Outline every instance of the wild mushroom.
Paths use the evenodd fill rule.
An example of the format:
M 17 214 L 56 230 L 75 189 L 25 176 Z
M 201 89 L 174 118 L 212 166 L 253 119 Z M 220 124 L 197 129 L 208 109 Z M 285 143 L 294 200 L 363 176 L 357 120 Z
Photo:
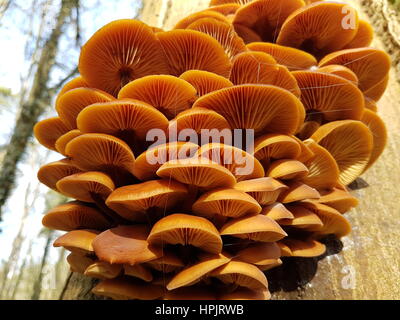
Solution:
M 339 179 L 340 183 L 347 185 L 356 179 L 365 169 L 369 161 L 373 147 L 373 137 L 370 131 L 366 125 L 359 121 L 349 120 L 344 120 L 340 121 L 335 121 L 322 126 L 313 134 L 311 138 L 320 145 L 330 152 L 330 153 L 335 160 L 339 168 Z
M 217 268 L 229 262 L 231 257 L 223 254 L 202 254 L 198 262 L 186 268 L 180 272 L 168 283 L 167 288 L 169 290 L 173 290 L 178 288 L 192 285 L 198 282 L 205 277 L 211 272 Z
M 192 105 L 196 98 L 196 89 L 191 84 L 184 80 L 170 75 L 154 75 L 140 78 L 129 83 L 121 89 L 118 95 L 118 99 L 133 99 L 142 101 L 152 106 L 161 112 L 169 119 L 173 118 L 182 111 L 189 109 Z M 158 126 L 154 126 L 154 128 L 158 128 Z
M 162 165 L 171 160 L 182 160 L 188 158 L 192 158 L 196 153 L 199 147 L 198 145 L 193 143 L 187 142 L 168 142 L 170 143 L 159 144 L 155 146 L 150 148 L 137 157 L 134 168 L 134 173 L 136 177 L 143 181 L 152 179 L 157 178 L 157 171 Z
M 56 185 L 59 180 L 67 176 L 78 173 L 82 171 L 76 167 L 71 161 L 70 159 L 63 159 L 58 161 L 52 162 L 45 165 L 40 168 L 37 175 L 39 181 L 44 184 L 51 189 L 58 191 Z
M 191 24 L 201 19 L 211 19 L 216 21 L 220 21 L 220 22 L 229 24 L 229 21 L 222 13 L 211 10 L 202 10 L 204 11 L 197 12 L 190 15 L 184 18 L 177 23 L 174 27 L 174 29 L 184 29 L 188 28 Z
M 389 79 L 389 74 L 387 74 L 383 79 L 373 86 L 369 88 L 370 89 L 364 91 L 364 94 L 366 97 L 375 101 L 379 101 L 385 92 L 386 89 L 388 85 Z
M 66 83 L 61 89 L 58 94 L 57 100 L 60 97 L 65 93 L 70 90 L 83 87 L 89 87 L 89 85 L 85 79 L 81 76 L 78 76 L 74 78 Z
M 300 90 L 296 80 L 286 67 L 281 65 L 278 65 L 273 57 L 263 52 L 251 51 L 236 54 L 232 61 L 233 62 L 230 76 L 230 80 L 236 85 L 247 84 L 267 84 L 276 86 L 287 90 L 294 94 L 296 97 L 300 97 Z
M 73 230 L 59 237 L 54 241 L 53 246 L 56 247 L 63 247 L 67 250 L 79 255 L 93 255 L 94 253 L 93 247 L 92 245 L 93 241 L 100 232 L 95 230 Z
M 153 276 L 150 270 L 149 270 L 142 264 L 128 265 L 130 264 L 124 264 L 123 267 L 125 276 L 130 276 L 141 279 L 142 280 L 147 282 L 151 282 L 153 280 Z
M 208 159 L 225 167 L 236 177 L 237 181 L 259 178 L 264 177 L 265 173 L 263 168 L 260 162 L 250 154 L 243 150 L 227 144 L 217 143 L 209 143 L 201 146 L 197 153 L 199 157 Z
M 129 226 L 119 226 L 105 231 L 98 235 L 93 241 L 93 248 L 95 253 L 99 258 L 100 260 L 105 261 L 111 264 L 125 264 L 134 265 L 154 260 L 162 256 L 162 249 L 160 248 L 154 247 L 148 243 L 147 238 L 149 234 L 149 228 L 145 225 L 131 225 Z
M 357 75 L 359 82 L 359 88 L 364 92 L 376 85 L 383 80 L 389 72 L 391 65 L 390 57 L 383 51 L 372 48 L 358 48 L 354 49 L 348 49 L 337 51 L 327 55 L 319 61 L 319 68 L 327 65 L 336 64 L 343 65 L 352 70 Z
M 260 178 L 247 180 L 245 180 L 237 183 L 234 187 L 237 190 L 244 192 L 248 194 L 258 202 L 261 206 L 265 206 L 274 203 L 282 192 L 288 188 L 279 181 L 269 177 Z
M 301 162 L 296 160 L 288 159 L 280 159 L 282 160 L 277 160 L 271 163 L 266 173 L 267 176 L 277 179 L 288 180 L 297 180 L 305 178 L 309 173 L 309 169 Z
M 155 270 L 162 272 L 164 274 L 175 272 L 182 270 L 185 266 L 183 259 L 181 258 L 177 255 L 170 251 L 164 250 L 163 255 L 163 256 L 157 259 L 147 262 L 146 265 L 147 266 L 152 269 Z
M 212 133 L 212 130 L 217 130 L 221 132 L 226 129 L 230 130 L 230 126 L 226 119 L 215 111 L 203 108 L 197 107 L 186 110 L 180 113 L 172 120 L 170 122 L 168 131 L 170 132 L 174 129 L 177 133 L 177 139 L 179 139 L 181 133 L 184 133 L 184 130 L 188 129 L 193 130 L 198 134 L 198 143 L 201 144 L 209 143 L 212 138 L 211 133 L 208 140 L 206 139 L 206 135 L 202 136 L 202 132 L 209 130 L 208 132 Z
M 300 143 L 294 138 L 288 135 L 274 134 L 267 134 L 257 138 L 254 143 L 254 157 L 257 159 L 266 167 L 274 160 L 285 159 L 296 159 L 301 155 L 302 149 Z
M 232 128 L 242 129 L 253 128 L 256 135 L 269 132 L 287 134 L 291 134 L 295 133 L 299 125 L 304 119 L 304 107 L 295 95 L 284 89 L 268 85 L 253 85 L 236 86 L 215 91 L 201 97 L 194 103 L 193 107 L 201 107 L 210 109 L 215 111 L 222 115 L 230 124 Z M 259 117 L 260 113 L 266 116 Z
M 247 44 L 247 48 L 252 51 L 260 51 L 270 55 L 275 59 L 278 64 L 286 66 L 290 71 L 294 71 L 304 69 L 309 69 L 312 67 L 317 65 L 317 61 L 314 56 L 304 51 L 286 46 L 282 46 L 274 43 L 262 42 L 252 42 Z
M 319 189 L 328 189 L 336 186 L 339 180 L 339 168 L 335 160 L 332 156 L 329 151 L 314 141 L 310 139 L 305 141 L 305 142 L 314 154 L 314 156 L 305 162 L 305 164 L 309 171 L 307 176 L 303 178 L 303 182 L 310 186 Z
M 317 114 L 321 114 L 325 120 L 330 121 L 348 119 L 360 120 L 364 107 L 364 98 L 362 92 L 351 82 L 337 75 L 312 71 L 294 71 L 292 73 L 296 79 L 301 90 L 301 100 L 309 115 Z
M 159 220 L 153 227 L 148 237 L 148 243 L 157 246 L 169 244 L 173 245 L 192 246 L 204 251 L 215 254 L 221 253 L 222 249 L 222 241 L 218 231 L 212 223 L 205 218 L 177 213 L 165 217 Z
M 286 227 L 297 228 L 305 230 L 312 230 L 323 226 L 323 223 L 319 217 L 315 213 L 310 210 L 299 205 L 288 205 L 288 210 L 293 214 L 294 218 L 288 219 L 283 219 L 279 220 L 279 224 Z
M 85 108 L 90 105 L 95 103 L 108 102 L 113 101 L 114 97 L 107 93 L 103 91 L 97 89 L 89 88 L 76 88 L 68 91 L 57 99 L 55 108 L 61 120 L 69 127 L 74 129 L 77 128 L 76 120 L 80 112 Z
M 242 191 L 226 188 L 221 188 L 205 193 L 193 204 L 192 209 L 194 214 L 208 218 L 212 218 L 215 215 L 219 215 L 225 217 L 230 217 L 237 218 L 246 215 L 257 214 L 261 212 L 261 207 L 254 198 Z
M 280 196 L 279 198 L 280 202 L 285 203 L 283 204 L 309 199 L 316 199 L 320 198 L 320 194 L 319 193 L 316 189 L 309 186 L 299 181 L 295 181 L 287 184 L 288 188 L 288 189 L 283 192 Z
M 355 36 L 344 48 L 346 49 L 357 48 L 368 47 L 371 43 L 373 39 L 374 35 L 374 32 L 372 27 L 371 24 L 364 20 L 360 19 L 359 20 L 357 32 Z
M 385 124 L 381 118 L 374 112 L 366 109 L 363 114 L 361 121 L 368 127 L 372 134 L 373 140 L 373 145 L 370 157 L 368 163 L 365 168 L 364 171 L 371 167 L 374 162 L 378 159 L 383 152 L 387 142 L 387 132 Z
M 110 279 L 104 280 L 97 284 L 92 290 L 94 294 L 111 298 L 117 300 L 153 300 L 161 298 L 164 294 L 164 289 L 162 286 L 149 284 L 143 281 L 142 281 L 127 277 L 120 277 L 115 279 Z
M 126 175 L 126 173 L 133 173 L 135 158 L 133 152 L 125 142 L 113 136 L 104 134 L 88 133 L 75 138 L 67 144 L 66 153 L 72 160 L 74 164 L 80 169 L 86 171 L 102 171 L 110 175 L 117 185 L 123 179 L 130 179 Z
M 352 208 L 358 206 L 358 200 L 347 191 L 345 187 L 344 189 L 338 188 L 332 188 L 334 189 L 323 191 L 321 193 L 321 197 L 317 201 L 335 209 L 342 214 L 348 212 Z
M 175 206 L 179 201 L 187 195 L 188 191 L 187 187 L 179 182 L 166 180 L 153 180 L 137 184 L 120 187 L 112 192 L 107 199 L 106 204 L 124 218 L 130 221 L 137 221 L 144 222 L 153 221 L 163 216 L 166 212 L 168 210 Z
M 122 265 L 115 264 L 113 265 L 103 261 L 97 261 L 87 267 L 84 273 L 84 275 L 94 278 L 99 279 L 113 279 L 117 277 L 121 274 L 122 270 Z
M 230 61 L 223 48 L 217 40 L 210 36 L 201 32 L 192 30 L 174 30 L 172 31 L 157 33 L 157 36 L 162 46 L 172 75 L 179 76 L 186 71 L 194 69 L 212 72 L 225 77 L 229 76 L 231 65 Z
M 211 0 L 209 4 L 211 6 L 220 5 L 230 3 L 234 3 L 242 5 L 246 4 L 254 0 Z
M 330 64 L 332 65 L 327 65 L 323 67 L 318 68 L 317 71 L 319 72 L 323 72 L 333 74 L 341 77 L 350 81 L 357 86 L 358 86 L 358 79 L 356 74 L 348 68 L 344 66 L 340 65 Z
M 223 22 L 210 18 L 202 18 L 204 19 L 199 19 L 189 25 L 187 29 L 199 31 L 209 35 L 216 39 L 221 45 L 224 49 L 227 56 L 231 59 L 241 52 L 248 51 L 245 44 L 235 31 L 233 26 L 225 22 Z
M 301 202 L 301 205 L 308 209 L 312 211 L 319 217 L 323 224 L 323 225 L 318 227 L 312 228 L 315 232 L 313 236 L 320 238 L 326 235 L 333 234 L 340 238 L 345 236 L 351 232 L 351 226 L 348 220 L 339 212 L 333 208 L 315 201 L 311 200 L 306 200 Z
M 61 154 L 65 156 L 66 156 L 66 151 L 65 153 L 66 146 L 71 140 L 83 134 L 82 133 L 80 130 L 76 129 L 69 131 L 58 138 L 55 143 L 55 149 Z
M 169 70 L 161 46 L 151 28 L 139 21 L 131 19 L 124 19 L 111 22 L 103 27 L 95 33 L 81 49 L 79 61 L 79 71 L 91 87 L 97 88 L 105 91 L 116 97 L 121 87 L 133 80 L 147 75 L 156 74 L 168 74 Z
M 95 208 L 76 201 L 72 202 L 66 203 L 53 208 L 46 213 L 42 220 L 43 225 L 48 228 L 57 230 L 70 231 L 78 229 L 88 229 L 103 230 L 110 227 L 110 220 L 102 214 L 99 210 Z
M 230 284 L 241 287 L 247 288 L 253 290 L 268 289 L 268 282 L 266 277 L 262 271 L 258 268 L 252 264 L 247 263 L 239 261 L 232 260 L 226 264 L 212 271 L 208 276 L 217 278 L 225 284 Z
M 222 14 L 228 18 L 228 20 L 232 20 L 231 19 L 235 13 L 240 7 L 240 5 L 236 3 L 224 3 L 226 4 L 212 5 L 210 3 L 210 7 L 207 8 L 208 11 L 214 11 Z
M 259 214 L 257 215 L 246 216 L 240 218 L 232 219 L 225 224 L 220 230 L 220 234 L 223 236 L 227 236 L 227 235 L 238 238 L 264 242 L 272 242 L 277 241 L 287 236 L 286 232 L 280 227 L 278 223 L 264 215 Z
M 312 54 L 318 58 L 328 53 L 342 49 L 346 45 L 356 36 L 358 25 L 358 16 L 356 11 L 348 6 L 348 4 L 331 2 L 317 2 L 301 8 L 292 13 L 283 24 L 276 41 L 277 44 L 282 45 L 289 46 L 303 50 Z M 344 28 L 343 23 L 345 16 L 342 12 L 348 12 L 350 8 L 355 25 L 355 27 Z
M 238 25 L 246 27 L 256 32 L 264 42 L 275 42 L 282 25 L 291 13 L 304 6 L 304 2 L 301 0 L 294 0 L 284 3 L 280 0 L 259 0 L 250 2 L 242 6 L 236 13 L 232 24 L 236 27 Z
M 279 247 L 276 243 L 272 242 L 265 242 L 263 243 L 257 243 L 249 245 L 248 247 L 237 252 L 234 259 L 255 265 L 263 271 L 265 271 L 278 264 L 282 264 L 278 261 L 281 256 L 281 252 Z
M 67 257 L 66 259 L 70 267 L 70 272 L 75 272 L 80 274 L 84 274 L 84 273 L 87 268 L 88 267 L 95 262 L 94 258 L 86 256 L 84 256 L 80 254 L 73 253 L 71 252 Z
M 308 257 L 306 258 L 316 257 L 320 256 L 324 254 L 326 250 L 326 246 L 320 242 L 312 239 L 302 240 L 288 238 L 281 241 L 290 249 L 290 256 L 295 257 Z
M 211 72 L 200 70 L 188 70 L 180 75 L 179 79 L 180 78 L 190 83 L 196 90 L 199 97 L 211 92 L 217 90 L 233 86 L 233 85 L 229 80 L 224 77 Z
M 39 143 L 51 150 L 56 151 L 55 144 L 57 139 L 69 131 L 69 129 L 59 117 L 52 117 L 54 118 L 49 118 L 36 123 L 33 130 L 35 136 Z
M 167 179 L 171 178 L 185 184 L 191 185 L 208 190 L 223 187 L 232 187 L 236 182 L 235 176 L 227 169 L 225 167 L 206 158 L 199 158 L 192 158 L 180 160 L 174 160 L 164 163 L 157 171 L 157 175 Z
M 275 202 L 277 203 L 274 203 L 264 207 L 261 213 L 262 214 L 276 221 L 278 221 L 282 219 L 293 219 L 294 215 L 281 203 L 279 202 Z

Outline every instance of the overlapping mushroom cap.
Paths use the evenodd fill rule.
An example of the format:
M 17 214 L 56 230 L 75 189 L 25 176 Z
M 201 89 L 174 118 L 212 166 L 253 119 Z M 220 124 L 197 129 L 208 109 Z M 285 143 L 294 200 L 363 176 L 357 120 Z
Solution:
M 330 234 L 340 238 L 350 233 L 351 227 L 344 214 L 359 203 L 345 187 L 370 167 L 382 153 L 387 139 L 385 124 L 377 113 L 377 104 L 387 87 L 390 60 L 387 54 L 369 46 L 373 36 L 371 26 L 346 4 L 307 0 L 211 0 L 209 8 L 182 18 L 170 32 L 133 20 L 120 20 L 109 23 L 92 36 L 82 49 L 79 61 L 80 75 L 62 88 L 55 102 L 58 117 L 43 120 L 34 127 L 35 137 L 46 147 L 63 155 L 64 159 L 44 165 L 38 172 L 38 179 L 50 188 L 75 200 L 50 209 L 42 219 L 45 227 L 68 232 L 53 243 L 71 251 L 67 259 L 72 271 L 101 280 L 93 290 L 95 294 L 115 299 L 269 299 L 268 281 L 264 272 L 284 264 L 286 259 L 318 257 L 326 253 L 323 238 Z

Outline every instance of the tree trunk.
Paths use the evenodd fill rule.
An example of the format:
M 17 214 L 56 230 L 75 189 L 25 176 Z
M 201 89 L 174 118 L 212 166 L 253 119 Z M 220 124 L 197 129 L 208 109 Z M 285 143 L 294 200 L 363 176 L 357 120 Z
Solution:
M 37 69 L 29 95 L 26 101 L 20 107 L 20 112 L 12 135 L 1 165 L 0 176 L 0 222 L 1 220 L 3 206 L 10 195 L 15 179 L 17 165 L 21 159 L 33 130 L 33 127 L 50 103 L 53 92 L 49 86 L 50 75 L 55 63 L 59 42 L 67 20 L 71 13 L 72 9 L 76 4 L 78 0 L 62 0 L 60 10 L 57 17 L 56 25 L 49 38 L 44 45 L 37 65 Z

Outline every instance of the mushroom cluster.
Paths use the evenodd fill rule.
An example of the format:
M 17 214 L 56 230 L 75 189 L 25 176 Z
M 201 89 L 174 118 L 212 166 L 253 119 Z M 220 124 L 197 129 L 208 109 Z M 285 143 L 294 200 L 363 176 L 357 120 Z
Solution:
M 346 187 L 371 166 L 382 153 L 386 140 L 386 127 L 377 113 L 376 103 L 383 94 L 388 81 L 390 62 L 387 54 L 369 46 L 373 36 L 372 27 L 345 4 L 297 0 L 212 0 L 208 9 L 192 14 L 178 22 L 173 30 L 165 31 L 134 20 L 119 20 L 108 24 L 95 33 L 82 48 L 79 61 L 80 76 L 67 83 L 56 98 L 55 106 L 58 116 L 39 122 L 34 129 L 35 136 L 44 146 L 63 155 L 63 159 L 43 166 L 38 173 L 39 180 L 50 188 L 75 200 L 52 208 L 43 218 L 44 227 L 68 232 L 55 241 L 54 246 L 62 246 L 71 252 L 68 259 L 72 271 L 101 280 L 93 290 L 95 294 L 117 299 L 270 299 L 265 271 L 278 266 L 288 257 L 317 257 L 327 250 L 321 240 L 332 233 L 339 238 L 348 234 L 352 228 L 343 214 L 358 203 Z

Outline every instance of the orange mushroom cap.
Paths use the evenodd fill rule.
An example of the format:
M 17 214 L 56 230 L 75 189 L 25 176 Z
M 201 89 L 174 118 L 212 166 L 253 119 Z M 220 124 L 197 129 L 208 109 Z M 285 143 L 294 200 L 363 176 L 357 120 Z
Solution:
M 263 163 L 269 164 L 270 160 L 289 159 L 295 159 L 299 157 L 301 153 L 301 146 L 296 139 L 288 135 L 274 134 L 267 134 L 259 137 L 255 140 L 254 151 L 254 157 Z
M 39 142 L 41 144 L 47 148 L 56 151 L 55 144 L 58 138 L 59 138 L 63 135 L 69 131 L 69 129 L 59 117 L 52 117 L 54 118 L 49 118 L 41 121 L 36 124 L 33 129 L 34 135 Z
M 236 13 L 233 22 L 234 26 L 240 25 L 251 29 L 259 35 L 264 42 L 275 42 L 282 25 L 288 16 L 294 11 L 304 6 L 303 0 L 294 0 L 283 2 L 280 0 L 259 0 L 257 1 L 253 1 L 242 6 Z
M 160 144 L 150 148 L 137 157 L 135 163 L 134 172 L 135 176 L 144 181 L 158 177 L 156 173 L 159 168 L 165 163 L 171 160 L 177 160 L 181 159 L 190 158 L 194 156 L 197 151 L 199 147 L 198 145 L 190 142 L 168 142 L 170 143 Z
M 223 143 L 209 143 L 201 146 L 197 153 L 200 157 L 208 159 L 225 167 L 236 177 L 237 181 L 239 181 L 264 177 L 265 173 L 263 168 L 260 162 L 250 154 L 243 150 Z
M 252 264 L 240 261 L 236 261 L 232 260 L 226 264 L 212 271 L 210 274 L 211 277 L 215 277 L 222 281 L 223 283 L 228 284 L 235 284 L 242 287 L 254 290 L 268 289 L 268 282 L 266 277 L 262 271 L 258 268 Z
M 216 254 L 221 253 L 222 249 L 222 241 L 218 231 L 212 223 L 205 218 L 177 213 L 165 217 L 159 220 L 153 227 L 148 237 L 148 243 L 155 245 L 172 244 L 191 245 L 204 251 Z
M 103 91 L 97 89 L 89 88 L 76 88 L 67 92 L 61 96 L 57 99 L 55 108 L 60 118 L 68 127 L 73 128 L 77 128 L 76 120 L 79 114 L 83 109 L 92 104 L 104 102 L 109 102 L 114 100 L 114 97 L 107 93 Z
M 205 277 L 211 272 L 215 269 L 229 262 L 231 260 L 228 256 L 221 254 L 214 254 L 212 255 L 208 254 L 206 255 L 202 255 L 199 262 L 193 265 L 186 268 L 180 272 L 168 283 L 167 288 L 169 290 L 173 290 L 182 287 L 189 286 L 198 282 Z
M 297 257 L 308 257 L 306 258 L 316 257 L 320 256 L 324 254 L 326 250 L 326 246 L 323 244 L 313 239 L 303 240 L 292 239 L 288 238 L 283 240 L 283 243 L 289 247 L 290 251 L 290 256 Z
M 157 171 L 157 175 L 165 179 L 171 178 L 183 183 L 200 187 L 201 188 L 212 189 L 220 187 L 232 187 L 236 182 L 235 176 L 227 169 L 223 166 L 211 161 L 206 158 L 196 158 L 192 158 L 180 160 L 174 160 L 164 163 Z
M 236 24 L 234 27 L 236 32 L 243 40 L 247 45 L 247 43 L 256 42 L 261 42 L 262 40 L 260 36 L 254 31 L 251 29 L 247 27 L 242 25 Z
M 66 259 L 70 267 L 71 272 L 76 272 L 80 274 L 84 274 L 84 273 L 87 268 L 88 267 L 95 262 L 93 258 L 79 254 L 73 253 L 71 252 L 67 257 Z
M 313 66 L 317 65 L 317 61 L 314 56 L 304 51 L 294 48 L 279 45 L 274 43 L 262 42 L 254 42 L 247 44 L 247 48 L 253 51 L 260 51 L 270 55 L 276 60 L 276 62 L 287 67 L 290 71 L 294 71 L 304 69 L 308 69 Z
M 81 170 L 74 166 L 70 159 L 63 159 L 58 161 L 52 162 L 45 165 L 40 168 L 37 175 L 39 181 L 47 186 L 51 189 L 57 191 L 56 183 L 61 179 L 67 176 L 77 173 L 81 172 Z
M 229 80 L 224 77 L 211 72 L 200 70 L 188 70 L 180 75 L 180 78 L 190 83 L 196 90 L 198 96 L 202 96 L 213 91 L 233 86 L 233 84 Z
M 340 121 L 336 121 L 323 125 L 315 132 L 311 138 L 312 139 L 327 150 L 328 150 L 335 160 L 339 168 L 339 179 L 340 183 L 347 185 L 356 179 L 365 169 L 369 161 L 373 147 L 373 137 L 370 131 L 366 125 L 359 121 L 349 120 L 344 120 Z
M 284 203 L 288 203 L 308 199 L 316 199 L 320 198 L 320 196 L 319 192 L 315 189 L 301 182 L 297 181 L 286 184 L 289 188 L 280 195 L 280 202 Z
M 232 128 L 239 129 L 255 129 L 255 135 L 270 132 L 288 134 L 295 133 L 299 125 L 304 119 L 304 107 L 295 95 L 284 89 L 268 85 L 257 85 L 253 84 L 236 86 L 215 91 L 201 97 L 194 103 L 193 107 L 201 107 L 213 110 L 224 116 L 226 120 L 230 123 Z M 261 114 L 265 115 L 262 117 L 258 116 Z
M 42 219 L 42 224 L 48 228 L 57 230 L 70 231 L 78 229 L 90 229 L 103 230 L 110 226 L 110 222 L 106 219 L 98 209 L 91 207 L 79 202 L 75 201 L 56 206 L 56 207 L 48 211 Z
M 323 191 L 321 193 L 321 198 L 317 201 L 335 209 L 341 213 L 345 213 L 354 207 L 358 206 L 358 199 L 353 196 L 346 190 L 338 189 L 340 188 L 332 188 L 334 189 Z
M 368 47 L 371 43 L 373 39 L 374 35 L 374 32 L 372 27 L 371 24 L 364 20 L 360 19 L 359 22 L 357 32 L 355 36 L 344 48 L 348 49 L 355 48 Z
M 174 254 L 173 252 L 164 250 L 164 254 L 163 256 L 159 258 L 146 263 L 149 267 L 158 271 L 160 271 L 164 274 L 172 272 L 180 271 L 185 265 L 183 261 L 179 256 Z
M 122 269 L 122 265 L 115 265 L 117 264 L 112 265 L 107 262 L 101 261 L 97 261 L 87 267 L 84 273 L 84 275 L 98 279 L 113 279 L 117 277 L 121 274 Z
M 301 100 L 306 110 L 310 111 L 310 113 L 321 113 L 327 121 L 349 119 L 360 120 L 364 107 L 364 98 L 362 92 L 351 82 L 337 75 L 312 71 L 296 71 L 292 73 L 296 79 L 301 90 Z
M 294 180 L 302 179 L 306 177 L 309 173 L 308 168 L 301 162 L 296 160 L 288 159 L 280 159 L 282 160 L 277 160 L 271 163 L 266 174 L 268 176 L 276 179 L 289 180 L 293 179 Z
M 300 90 L 296 80 L 286 67 L 281 65 L 278 65 L 272 56 L 263 52 L 253 51 L 247 51 L 249 52 L 244 52 L 237 55 L 233 58 L 233 62 L 230 79 L 235 85 L 246 84 L 267 84 L 276 86 L 287 90 L 294 94 L 296 97 L 300 97 Z
M 209 35 L 193 30 L 174 30 L 172 31 L 157 33 L 157 36 L 164 50 L 169 67 L 172 75 L 179 76 L 186 71 L 194 69 L 209 71 L 225 77 L 229 76 L 231 65 L 230 61 L 223 48 L 219 43 L 219 42 Z
M 189 25 L 187 28 L 191 30 L 195 30 L 209 35 L 216 39 L 221 45 L 224 49 L 227 56 L 231 59 L 241 52 L 247 51 L 246 46 L 243 40 L 235 31 L 234 27 L 228 23 L 219 21 L 211 18 L 202 18 L 204 19 L 199 19 Z
M 56 239 L 53 244 L 54 247 L 63 247 L 68 250 L 76 254 L 81 255 L 90 255 L 94 253 L 92 243 L 95 238 L 99 233 L 99 231 L 91 230 L 72 230 Z
M 294 215 L 281 203 L 279 202 L 275 202 L 277 203 L 274 203 L 264 207 L 261 213 L 262 214 L 276 221 L 278 221 L 282 219 L 293 219 Z
M 288 219 L 283 219 L 279 220 L 279 224 L 283 226 L 288 226 L 296 228 L 307 230 L 315 228 L 322 227 L 323 223 L 319 217 L 315 213 L 308 209 L 298 205 L 289 205 L 288 210 L 293 214 L 294 218 Z
M 145 102 L 157 109 L 161 112 L 169 119 L 173 118 L 178 113 L 191 107 L 196 98 L 196 89 L 191 84 L 184 80 L 170 75 L 150 75 L 133 81 L 129 83 L 121 89 L 118 95 L 118 99 L 126 99 L 126 98 L 138 100 Z
M 63 95 L 65 93 L 70 90 L 83 87 L 89 87 L 89 85 L 85 79 L 81 76 L 78 76 L 73 79 L 64 84 L 64 85 L 59 92 L 58 95 L 57 99 Z
M 259 266 L 267 266 L 265 265 L 276 263 L 276 260 L 281 257 L 281 252 L 279 247 L 276 243 L 272 242 L 267 242 L 263 243 L 255 243 L 248 246 L 248 247 L 237 252 L 234 259 Z
M 287 187 L 279 181 L 269 177 L 262 177 L 264 178 L 251 179 L 238 182 L 234 187 L 235 189 L 240 191 L 245 192 L 255 199 L 261 206 L 269 205 L 275 202 L 279 196 Z
M 87 107 L 79 113 L 77 120 L 78 128 L 84 133 L 103 133 L 118 136 L 128 141 L 134 139 L 133 136 L 140 140 L 145 140 L 147 135 L 150 130 L 155 129 L 166 131 L 168 124 L 167 118 L 159 111 L 150 105 L 144 102 L 136 100 L 125 99 L 123 100 L 93 104 Z
M 385 123 L 383 121 L 377 114 L 370 110 L 366 109 L 361 119 L 362 122 L 368 127 L 372 134 L 373 140 L 373 146 L 370 158 L 367 165 L 364 170 L 364 172 L 373 165 L 383 152 L 387 142 L 387 131 Z
M 121 187 L 113 191 L 108 198 L 106 202 L 107 206 L 115 211 L 127 220 L 136 221 L 148 221 L 146 218 L 146 211 L 152 208 L 157 208 L 165 213 L 165 211 L 173 207 L 183 198 L 187 195 L 188 191 L 187 187 L 179 182 L 166 180 L 153 180 L 137 184 Z
M 58 138 L 55 143 L 55 149 L 60 153 L 63 155 L 66 155 L 65 148 L 66 150 L 66 145 L 73 139 L 83 134 L 82 133 L 80 130 L 76 129 L 69 131 L 63 135 Z
M 224 15 L 229 19 L 229 17 L 235 13 L 240 7 L 240 5 L 236 3 L 227 3 L 223 4 L 215 5 L 210 5 L 209 9 L 208 7 L 207 10 L 208 11 L 213 11 L 218 12 Z
M 162 286 L 149 284 L 145 282 L 127 277 L 119 277 L 121 278 L 103 280 L 94 287 L 91 291 L 96 295 L 105 296 L 117 300 L 153 300 L 161 298 L 164 294 L 164 289 Z
M 127 144 L 121 140 L 110 135 L 102 134 L 88 133 L 75 138 L 67 144 L 66 151 L 67 155 L 72 158 L 73 163 L 79 168 L 83 170 L 95 170 L 104 171 L 113 170 L 116 168 L 120 168 L 132 173 L 135 160 L 134 154 Z
M 331 2 L 323 2 L 322 1 L 308 5 L 297 10 L 290 15 L 283 24 L 276 42 L 280 45 L 283 45 L 301 49 L 319 57 L 319 56 L 342 49 L 346 45 L 356 36 L 358 25 L 358 16 L 356 11 L 348 6 L 348 4 Z M 342 27 L 345 22 L 346 15 L 349 11 L 356 26 Z
M 69 197 L 74 198 L 81 201 L 88 202 L 96 202 L 93 198 L 94 193 L 103 199 L 106 199 L 111 192 L 115 189 L 115 185 L 110 177 L 102 172 L 91 171 L 89 172 L 83 172 L 70 175 L 61 179 L 57 183 L 57 188 L 59 192 Z
M 263 215 L 260 214 L 233 219 L 229 221 L 221 228 L 220 233 L 222 235 L 228 235 L 239 238 L 257 241 L 266 242 L 272 242 L 277 241 L 287 236 L 286 232 L 273 220 Z
M 93 242 L 93 247 L 96 254 L 100 260 L 108 262 L 112 264 L 127 264 L 134 265 L 150 261 L 158 258 L 162 256 L 162 252 L 161 248 L 157 248 L 150 245 L 147 240 L 149 233 L 149 228 L 144 225 L 131 225 L 129 226 L 119 226 L 103 232 L 96 237 Z
M 219 131 L 226 129 L 230 129 L 230 125 L 225 118 L 216 112 L 212 110 L 197 107 L 189 109 L 178 114 L 174 119 L 170 121 L 169 130 L 176 130 L 179 139 L 179 135 L 182 130 L 189 129 L 194 130 L 197 134 L 201 134 L 203 130 L 209 130 L 210 134 L 215 129 Z M 210 141 L 199 141 L 199 143 L 207 143 Z
M 323 72 L 333 74 L 341 77 L 351 82 L 357 86 L 358 86 L 358 80 L 357 76 L 353 71 L 346 67 L 345 66 L 332 64 L 333 65 L 327 65 L 323 67 L 317 68 L 318 72 Z
M 216 215 L 220 215 L 226 217 L 231 217 L 235 218 L 250 214 L 257 214 L 261 212 L 261 207 L 255 199 L 246 193 L 235 189 L 221 188 L 203 194 L 192 206 L 193 213 L 207 218 Z
M 254 0 L 211 0 L 209 4 L 210 6 L 219 5 L 225 4 L 234 3 L 242 5 L 246 4 Z
M 335 160 L 332 156 L 329 151 L 314 141 L 310 139 L 305 141 L 305 142 L 314 154 L 312 158 L 306 161 L 305 164 L 309 171 L 308 175 L 303 180 L 304 183 L 315 188 L 320 189 L 331 188 L 338 184 L 339 178 L 339 168 Z
M 94 34 L 82 48 L 79 60 L 79 69 L 80 73 L 91 86 L 105 91 L 115 96 L 117 95 L 121 87 L 133 80 L 151 74 L 168 74 L 169 70 L 161 47 L 152 29 L 145 24 L 139 21 L 131 19 L 123 19 L 114 21 L 104 26 Z
M 179 21 L 175 26 L 174 29 L 185 29 L 187 28 L 192 24 L 201 19 L 210 19 L 224 23 L 229 24 L 229 21 L 222 13 L 207 9 L 202 11 L 193 13 Z
M 133 265 L 125 264 L 123 265 L 124 271 L 124 275 L 133 277 L 138 278 L 147 282 L 151 282 L 153 280 L 153 276 L 150 270 L 143 266 L 143 264 L 139 264 Z
M 388 74 L 391 66 L 391 60 L 386 52 L 372 48 L 357 48 L 355 49 L 346 49 L 331 53 L 324 57 L 319 63 L 319 67 L 322 67 L 326 65 L 335 64 L 343 65 L 352 70 L 357 75 L 359 82 L 359 88 L 364 92 L 381 82 Z
M 385 92 L 388 85 L 389 79 L 389 72 L 382 80 L 373 86 L 368 89 L 369 90 L 364 91 L 364 94 L 366 97 L 375 101 L 379 101 Z

